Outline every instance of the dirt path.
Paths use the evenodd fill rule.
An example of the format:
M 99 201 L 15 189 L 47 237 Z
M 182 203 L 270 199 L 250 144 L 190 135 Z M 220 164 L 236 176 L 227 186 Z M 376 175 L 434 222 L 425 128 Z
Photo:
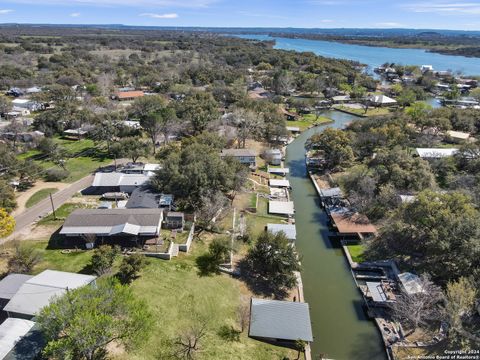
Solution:
M 55 188 L 60 191 L 68 187 L 70 184 L 66 183 L 56 182 L 51 182 L 37 181 L 35 185 L 31 188 L 23 192 L 18 192 L 16 199 L 17 203 L 17 207 L 12 214 L 14 217 L 22 213 L 26 210 L 26 203 L 31 196 L 40 190 L 50 188 Z

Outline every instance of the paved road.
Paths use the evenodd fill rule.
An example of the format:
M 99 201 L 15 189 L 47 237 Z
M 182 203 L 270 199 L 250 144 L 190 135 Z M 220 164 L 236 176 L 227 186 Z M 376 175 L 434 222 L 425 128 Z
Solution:
M 52 208 L 50 198 L 46 198 L 22 213 L 15 216 L 16 224 L 15 232 L 20 232 L 42 217 L 52 212 Z M 68 187 L 52 195 L 54 205 L 56 209 L 62 205 L 76 193 L 88 187 L 92 184 L 94 176 L 93 175 L 89 175 L 72 184 Z M 8 240 L 9 238 L 4 239 Z

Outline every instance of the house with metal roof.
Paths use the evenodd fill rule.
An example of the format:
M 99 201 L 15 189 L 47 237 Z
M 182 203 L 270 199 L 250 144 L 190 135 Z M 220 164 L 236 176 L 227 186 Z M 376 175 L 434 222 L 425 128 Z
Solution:
M 416 151 L 419 157 L 423 159 L 429 160 L 430 159 L 437 159 L 450 157 L 454 155 L 458 152 L 458 149 L 454 148 L 417 148 Z
M 59 234 L 71 239 L 74 242 L 79 239 L 84 243 L 86 237 L 92 237 L 103 242 L 120 243 L 127 245 L 140 245 L 149 239 L 158 237 L 161 229 L 161 223 L 163 219 L 163 209 L 155 209 L 132 208 L 128 209 L 78 209 L 72 212 L 67 218 Z
M 163 218 L 163 210 L 159 209 L 75 209 L 67 218 L 59 234 L 70 236 L 80 236 L 90 234 L 94 234 L 100 236 L 109 236 L 121 234 L 145 236 L 148 235 L 158 235 L 160 228 L 160 224 Z
M 9 317 L 21 318 L 31 320 L 43 307 L 47 306 L 54 297 L 63 295 L 69 289 L 74 289 L 94 283 L 96 278 L 95 276 L 66 272 L 50 270 L 46 270 L 41 273 L 25 281 L 4 308 Z
M 368 98 L 369 101 L 372 105 L 381 107 L 384 106 L 392 106 L 397 104 L 397 101 L 387 96 L 382 94 L 383 95 L 373 95 Z
M 294 342 L 300 340 L 308 342 L 313 342 L 310 316 L 308 303 L 284 301 L 261 299 L 251 298 L 251 304 L 250 319 L 249 336 L 255 338 L 285 342 Z
M 280 232 L 283 232 L 289 240 L 294 241 L 296 240 L 296 228 L 295 224 L 271 224 L 273 223 L 267 224 L 266 229 L 266 230 L 274 234 L 276 234 Z
M 247 165 L 251 167 L 256 167 L 256 158 L 257 154 L 255 151 L 248 149 L 223 149 L 221 152 L 220 156 L 223 158 L 228 157 L 232 157 L 236 159 L 242 164 Z
M 98 191 L 102 193 L 107 192 L 114 192 L 118 191 L 127 193 L 131 193 L 137 188 L 147 184 L 150 178 L 150 174 L 138 174 L 136 173 L 132 174 L 128 174 L 120 172 L 97 172 L 95 176 L 91 187 Z

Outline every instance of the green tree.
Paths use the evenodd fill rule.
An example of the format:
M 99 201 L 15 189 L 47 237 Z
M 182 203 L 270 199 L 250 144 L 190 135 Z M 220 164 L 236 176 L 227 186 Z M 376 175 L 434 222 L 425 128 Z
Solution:
M 297 282 L 295 272 L 300 270 L 299 261 L 294 249 L 290 244 L 285 234 L 281 232 L 274 234 L 270 232 L 263 232 L 258 238 L 255 244 L 249 251 L 245 259 L 244 266 L 250 278 L 262 289 L 266 292 L 281 298 L 291 289 L 296 286 Z
M 131 107 L 129 111 L 132 116 L 140 119 L 144 118 L 150 114 L 158 112 L 166 106 L 166 102 L 164 98 L 155 94 L 154 96 L 147 96 L 136 98 L 133 102 Z
M 161 133 L 164 137 L 164 142 L 167 143 L 168 141 L 168 137 L 171 133 L 177 123 L 178 123 L 175 110 L 170 107 L 166 107 L 153 113 L 150 113 L 140 119 L 140 123 L 142 127 L 147 133 L 152 141 L 153 152 L 155 155 L 155 151 L 157 140 L 157 138 Z
M 0 96 L 0 115 L 5 117 L 6 120 L 7 118 L 7 113 L 11 111 L 12 107 L 11 101 L 5 96 Z
M 121 139 L 113 144 L 112 143 L 111 150 L 112 154 L 119 158 L 123 157 L 130 158 L 135 163 L 141 157 L 148 156 L 150 147 L 148 143 L 144 141 L 139 137 L 127 137 Z
M 474 98 L 478 101 L 480 101 L 480 88 L 475 88 L 470 91 L 470 96 Z
M 162 161 L 163 168 L 155 176 L 152 180 L 152 185 L 160 191 L 174 194 L 184 206 L 186 208 L 197 210 L 201 208 L 205 196 L 219 192 L 226 194 L 234 189 L 238 186 L 239 176 L 244 173 L 241 167 L 232 167 L 224 160 L 220 156 L 218 150 L 205 144 L 194 142 L 184 146 L 179 150 L 175 150 L 169 153 Z
M 410 106 L 405 109 L 405 113 L 408 115 L 414 124 L 423 128 L 424 127 L 423 123 L 427 117 L 427 116 L 432 109 L 433 108 L 429 105 L 423 102 L 415 102 Z
M 384 259 L 392 257 L 407 264 L 418 272 L 427 272 L 439 283 L 443 284 L 463 276 L 468 276 L 478 271 L 480 250 L 480 216 L 468 197 L 458 192 L 444 194 L 426 190 L 418 194 L 416 201 L 404 205 L 394 212 L 377 239 L 369 243 L 367 254 L 374 258 Z
M 119 271 L 117 275 L 119 278 L 121 283 L 125 285 L 130 283 L 138 277 L 140 272 L 147 264 L 146 259 L 144 255 L 138 253 L 134 253 L 134 254 L 124 257 L 120 266 Z
M 449 282 L 446 288 L 444 314 L 449 326 L 449 333 L 448 335 L 452 343 L 461 343 L 468 339 L 476 343 L 480 343 L 480 337 L 468 329 L 468 324 L 472 322 L 472 318 L 476 311 L 476 302 L 478 298 L 478 291 L 472 280 L 462 277 L 455 281 Z
M 145 302 L 136 298 L 132 290 L 111 279 L 97 282 L 96 286 L 86 286 L 73 290 L 68 291 L 62 296 L 55 299 L 39 313 L 36 319 L 46 341 L 46 345 L 43 351 L 43 355 L 49 358 L 62 359 L 79 359 L 92 360 L 105 359 L 107 355 L 107 345 L 114 343 L 124 346 L 127 350 L 133 349 L 147 340 L 153 323 L 152 317 Z
M 5 211 L 9 214 L 10 213 L 15 209 L 17 205 L 15 195 L 15 193 L 11 185 L 6 182 L 7 181 L 1 180 L 0 181 L 0 211 L 4 210 Z M 1 237 L 7 236 L 5 234 L 4 236 L 0 236 Z
M 90 266 L 93 272 L 99 276 L 106 274 L 111 271 L 112 268 L 116 259 L 120 253 L 120 248 L 117 246 L 113 247 L 108 245 L 102 245 L 95 249 L 93 254 L 91 260 Z
M 404 110 L 406 106 L 410 106 L 411 104 L 415 103 L 416 99 L 416 95 L 414 91 L 410 89 L 403 89 L 402 91 L 398 93 L 398 95 L 396 99 L 398 104 L 400 105 Z
M 188 96 L 180 106 L 180 117 L 190 123 L 195 134 L 201 133 L 206 129 L 207 125 L 219 119 L 218 107 L 220 107 L 211 94 L 206 92 L 197 92 L 192 95 Z
M 397 190 L 411 190 L 420 191 L 435 186 L 435 179 L 428 162 L 417 157 L 413 157 L 404 150 L 396 146 L 395 148 L 387 150 L 379 150 L 375 158 L 370 161 L 369 165 L 378 180 L 378 186 L 389 184 L 393 185 Z
M 340 129 L 328 128 L 321 133 L 313 135 L 309 140 L 309 144 L 312 148 L 320 150 L 324 152 L 326 162 L 328 168 L 332 169 L 338 166 L 348 166 L 353 161 L 354 157 L 353 151 L 351 145 L 351 140 L 346 132 Z

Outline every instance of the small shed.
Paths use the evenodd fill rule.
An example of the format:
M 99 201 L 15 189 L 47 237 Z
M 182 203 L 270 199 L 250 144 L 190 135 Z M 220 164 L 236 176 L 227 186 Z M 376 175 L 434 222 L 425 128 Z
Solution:
M 291 201 L 269 201 L 269 213 L 271 214 L 275 214 L 287 216 L 293 216 L 295 212 L 294 207 L 294 203 Z
M 295 224 L 270 224 L 272 223 L 268 224 L 267 223 L 266 230 L 274 234 L 276 234 L 280 232 L 284 232 L 286 236 L 289 240 L 294 241 L 296 240 L 296 228 Z
M 300 340 L 308 342 L 313 342 L 310 316 L 308 303 L 285 301 L 261 299 L 252 298 L 251 303 L 250 323 L 249 334 L 250 337 L 283 342 L 294 342 Z
M 166 215 L 164 221 L 164 227 L 168 229 L 179 229 L 183 230 L 183 228 L 185 224 L 184 213 L 182 212 L 176 212 L 168 211 Z

